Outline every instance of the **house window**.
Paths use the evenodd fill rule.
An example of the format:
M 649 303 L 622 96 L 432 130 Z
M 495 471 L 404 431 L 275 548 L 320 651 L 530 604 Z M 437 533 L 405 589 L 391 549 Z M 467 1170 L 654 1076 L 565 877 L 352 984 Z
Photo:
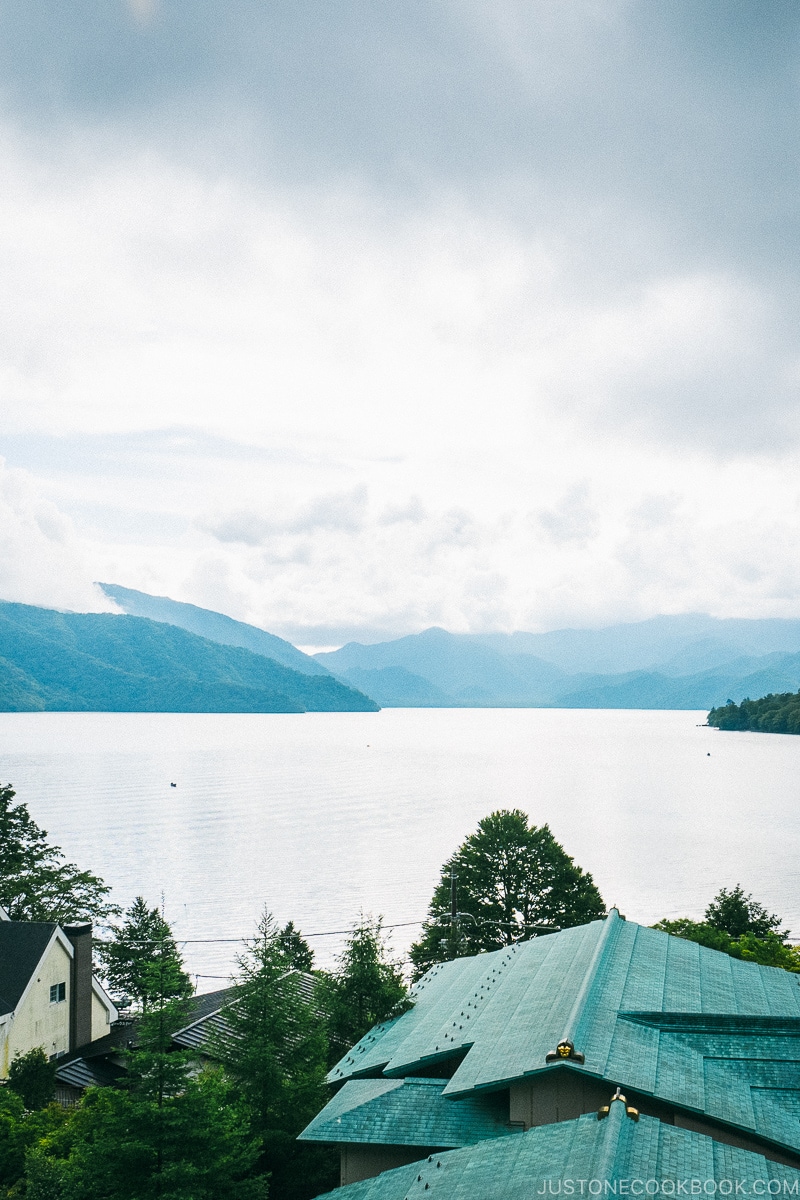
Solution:
M 66 1000 L 66 982 L 62 982 L 57 984 L 51 985 L 50 990 L 50 1003 L 58 1003 Z

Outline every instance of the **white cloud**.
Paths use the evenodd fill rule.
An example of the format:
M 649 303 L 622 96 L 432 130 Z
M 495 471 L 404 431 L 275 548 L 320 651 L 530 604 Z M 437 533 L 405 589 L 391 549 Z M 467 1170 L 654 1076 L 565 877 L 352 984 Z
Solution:
M 0 600 L 77 611 L 115 611 L 116 607 L 92 584 L 84 554 L 70 522 L 56 507 L 38 492 L 34 482 L 25 472 L 9 469 L 0 459 Z
M 401 632 L 437 623 L 454 629 L 539 628 L 691 609 L 745 615 L 788 613 L 800 604 L 794 548 L 800 535 L 791 354 L 773 340 L 775 306 L 767 288 L 727 272 L 650 271 L 639 281 L 582 282 L 586 248 L 572 227 L 524 236 L 497 217 L 443 195 L 398 216 L 355 187 L 286 191 L 203 174 L 150 154 L 97 155 L 88 140 L 66 163 L 43 166 L 7 139 L 0 149 L 5 186 L 0 205 L 0 265 L 18 301 L 0 312 L 0 383 L 5 425 L 21 461 L 47 443 L 37 475 L 41 488 L 81 532 L 65 534 L 70 569 L 41 569 L 21 552 L 5 586 L 20 596 L 88 595 L 81 580 L 101 578 L 217 608 L 275 630 L 369 627 Z M 25 538 L 55 554 L 60 517 L 42 508 Z M 751 534 L 760 522 L 775 535 L 768 548 Z

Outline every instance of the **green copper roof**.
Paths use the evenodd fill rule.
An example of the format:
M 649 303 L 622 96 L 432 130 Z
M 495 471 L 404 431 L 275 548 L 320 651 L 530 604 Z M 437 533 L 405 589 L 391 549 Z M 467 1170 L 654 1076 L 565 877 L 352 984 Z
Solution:
M 781 1144 L 800 1150 L 800 977 L 778 969 L 739 961 L 719 952 L 624 920 L 613 910 L 605 920 L 536 939 L 505 950 L 440 965 L 425 976 L 414 990 L 415 1007 L 395 1021 L 372 1030 L 329 1075 L 332 1081 L 368 1075 L 393 1077 L 412 1074 L 459 1053 L 464 1057 L 442 1094 L 448 1098 L 463 1097 L 552 1069 L 545 1059 L 567 1037 L 586 1060 L 559 1064 L 558 1069 L 580 1070 L 755 1133 Z
M 643 1195 L 649 1180 L 656 1184 L 658 1195 L 770 1195 L 793 1196 L 800 1194 L 800 1171 L 766 1160 L 760 1155 L 725 1145 L 699 1134 L 665 1124 L 651 1117 L 630 1120 L 622 1103 L 616 1102 L 604 1122 L 593 1115 L 537 1128 L 516 1137 L 491 1140 L 458 1150 L 448 1151 L 327 1194 L 337 1200 L 534 1200 L 539 1196 L 568 1195 L 582 1196 Z M 568 1181 L 573 1192 L 564 1190 Z
M 473 1097 L 454 1103 L 441 1097 L 447 1080 L 425 1079 L 361 1079 L 349 1081 L 300 1136 L 300 1140 L 340 1143 L 371 1143 L 450 1148 L 520 1132 L 508 1127 L 508 1104 L 490 1094 Z

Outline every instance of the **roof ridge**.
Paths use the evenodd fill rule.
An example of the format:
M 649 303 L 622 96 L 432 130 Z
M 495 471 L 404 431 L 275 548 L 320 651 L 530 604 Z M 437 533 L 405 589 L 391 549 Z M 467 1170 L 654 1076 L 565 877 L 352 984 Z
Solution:
M 602 1130 L 599 1141 L 602 1148 L 600 1155 L 593 1166 L 593 1173 L 597 1178 L 611 1180 L 615 1177 L 621 1144 L 628 1127 L 626 1100 L 617 1087 L 617 1094 L 611 1097 L 607 1114 L 602 1122 Z M 598 1120 L 604 1111 L 600 1111 Z
M 575 1050 L 576 1042 L 587 1000 L 611 945 L 615 939 L 615 933 L 622 919 L 616 907 L 610 909 L 606 917 L 596 945 L 573 1003 L 564 1025 L 554 1057 L 583 1061 L 583 1054 Z M 564 1053 L 559 1047 L 568 1047 L 570 1052 Z

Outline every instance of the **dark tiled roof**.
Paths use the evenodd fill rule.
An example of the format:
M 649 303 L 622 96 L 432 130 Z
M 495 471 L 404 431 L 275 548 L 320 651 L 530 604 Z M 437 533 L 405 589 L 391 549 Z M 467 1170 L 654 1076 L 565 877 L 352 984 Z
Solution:
M 173 1035 L 173 1043 L 187 1049 L 203 1050 L 212 1036 L 223 1036 L 229 1031 L 223 1010 L 236 1001 L 237 987 L 233 987 L 194 997 L 188 1004 L 186 1024 Z M 288 972 L 277 981 L 276 987 L 280 987 L 282 980 L 290 979 L 296 984 L 300 999 L 308 1004 L 313 1004 L 317 982 L 315 977 L 308 973 L 293 970 Z
M 110 1086 L 116 1083 L 124 1073 L 124 1069 L 102 1057 L 86 1059 L 82 1057 L 76 1057 L 57 1067 L 56 1074 L 57 1082 L 81 1089 L 93 1086 Z
M 190 1024 L 202 1019 L 218 1011 L 229 1003 L 234 998 L 236 990 L 233 986 L 211 992 L 193 996 L 187 1003 L 186 1010 L 186 1025 Z
M 15 1010 L 57 926 L 51 922 L 19 922 L 2 920 L 0 924 L 0 1016 Z
M 234 1000 L 236 988 L 227 988 L 193 997 L 188 1003 L 186 1014 L 186 1024 L 173 1034 L 172 1040 L 174 1044 L 185 1049 L 202 1050 L 212 1033 L 226 1033 L 227 1025 L 221 1011 Z
M 104 1036 L 76 1048 L 68 1054 L 58 1059 L 59 1068 L 79 1058 L 86 1060 L 93 1059 L 98 1059 L 106 1056 L 119 1055 L 123 1050 L 134 1047 L 136 1043 L 136 1022 L 128 1020 L 122 1020 L 111 1026 L 109 1033 Z

